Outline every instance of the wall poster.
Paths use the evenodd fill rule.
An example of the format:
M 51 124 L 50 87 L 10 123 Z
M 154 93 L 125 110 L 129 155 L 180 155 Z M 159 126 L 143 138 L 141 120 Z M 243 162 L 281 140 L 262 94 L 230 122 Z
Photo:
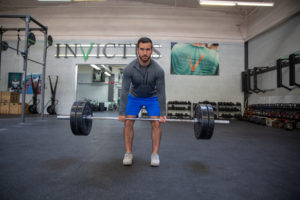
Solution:
M 38 87 L 37 90 L 37 94 L 41 94 L 41 85 L 42 85 L 41 81 L 42 81 L 41 79 L 42 75 L 40 74 L 31 74 L 26 76 L 26 92 L 27 90 L 26 94 L 33 94 L 33 90 L 32 86 L 36 87 L 34 88 Z M 32 75 L 32 79 L 31 81 L 31 77 Z
M 219 75 L 219 43 L 181 43 L 171 42 L 171 74 L 184 75 Z
M 8 77 L 8 91 L 22 93 L 22 77 L 23 73 L 19 73 L 9 72 Z

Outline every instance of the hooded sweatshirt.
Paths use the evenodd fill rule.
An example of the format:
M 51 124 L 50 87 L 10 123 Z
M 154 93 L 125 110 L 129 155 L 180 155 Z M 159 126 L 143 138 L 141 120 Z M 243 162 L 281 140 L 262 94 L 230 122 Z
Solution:
M 122 85 L 120 103 L 119 115 L 125 115 L 126 107 L 127 103 L 128 95 L 129 94 L 135 97 L 153 97 L 157 96 L 158 98 L 160 109 L 160 116 L 166 116 L 166 107 L 165 86 L 164 71 L 160 65 L 155 61 L 151 60 L 149 65 L 145 67 L 140 65 L 138 59 L 134 59 L 131 63 L 127 65 L 123 72 Z

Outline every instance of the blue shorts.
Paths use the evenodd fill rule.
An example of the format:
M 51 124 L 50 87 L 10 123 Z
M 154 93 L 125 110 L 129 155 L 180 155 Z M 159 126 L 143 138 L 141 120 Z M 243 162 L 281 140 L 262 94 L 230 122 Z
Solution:
M 139 113 L 143 106 L 145 106 L 148 113 L 148 116 L 160 116 L 160 109 L 158 99 L 157 97 L 134 97 L 129 94 L 128 93 L 128 97 L 126 109 L 126 115 L 132 115 L 138 117 L 138 113 Z

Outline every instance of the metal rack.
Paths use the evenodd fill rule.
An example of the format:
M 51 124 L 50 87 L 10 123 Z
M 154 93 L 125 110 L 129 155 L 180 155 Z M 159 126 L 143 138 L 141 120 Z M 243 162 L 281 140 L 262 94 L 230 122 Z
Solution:
M 45 82 L 46 64 L 47 48 L 48 28 L 40 23 L 28 14 L 24 15 L 0 15 L 0 18 L 17 18 L 21 19 L 25 21 L 25 28 L 5 28 L 1 27 L 0 30 L 0 42 L 2 43 L 3 32 L 4 33 L 8 31 L 25 31 L 24 50 L 23 54 L 22 52 L 23 58 L 23 75 L 24 75 L 22 79 L 22 106 L 21 119 L 24 124 L 25 121 L 25 107 L 26 87 L 27 65 L 28 60 L 36 63 L 42 65 L 43 69 L 42 70 L 42 86 L 41 91 L 42 95 L 41 102 L 40 107 L 41 105 L 41 119 L 44 119 L 44 106 L 45 86 Z M 37 61 L 32 60 L 28 58 L 28 44 L 27 42 L 30 31 L 39 31 L 43 33 L 44 35 L 43 61 L 42 63 Z M 30 28 L 30 22 L 33 22 L 41 28 Z M 2 48 L 0 48 L 0 78 L 1 76 L 1 64 Z
M 242 79 L 242 90 L 245 94 L 244 106 L 247 107 L 248 105 L 248 95 L 254 93 L 260 93 L 260 92 L 264 93 L 270 90 L 263 90 L 258 88 L 257 81 L 257 75 L 276 70 L 277 74 L 277 88 L 284 88 L 290 91 L 294 89 L 295 88 L 300 87 L 300 84 L 296 82 L 295 65 L 300 63 L 300 50 L 289 55 L 288 57 L 284 58 L 277 59 L 276 64 L 276 66 L 271 66 L 255 67 L 252 69 L 248 69 L 244 71 L 241 73 Z M 283 85 L 282 80 L 282 69 L 288 67 L 289 67 L 289 85 L 295 87 L 291 88 L 285 85 Z M 251 76 L 253 76 L 253 88 L 251 88 Z M 273 90 L 275 89 L 269 89 L 271 90 L 269 91 Z
M 190 119 L 193 117 L 192 110 L 192 105 L 190 101 L 168 101 L 167 104 L 167 117 L 171 119 Z

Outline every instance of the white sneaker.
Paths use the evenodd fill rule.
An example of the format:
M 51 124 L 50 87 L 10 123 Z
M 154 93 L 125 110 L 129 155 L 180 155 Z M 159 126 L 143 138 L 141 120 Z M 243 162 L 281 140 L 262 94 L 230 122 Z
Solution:
M 123 165 L 127 166 L 132 165 L 133 157 L 132 152 L 128 153 L 127 151 L 124 156 L 123 163 Z
M 151 157 L 151 166 L 156 167 L 158 167 L 160 164 L 159 155 L 157 154 L 152 154 Z

